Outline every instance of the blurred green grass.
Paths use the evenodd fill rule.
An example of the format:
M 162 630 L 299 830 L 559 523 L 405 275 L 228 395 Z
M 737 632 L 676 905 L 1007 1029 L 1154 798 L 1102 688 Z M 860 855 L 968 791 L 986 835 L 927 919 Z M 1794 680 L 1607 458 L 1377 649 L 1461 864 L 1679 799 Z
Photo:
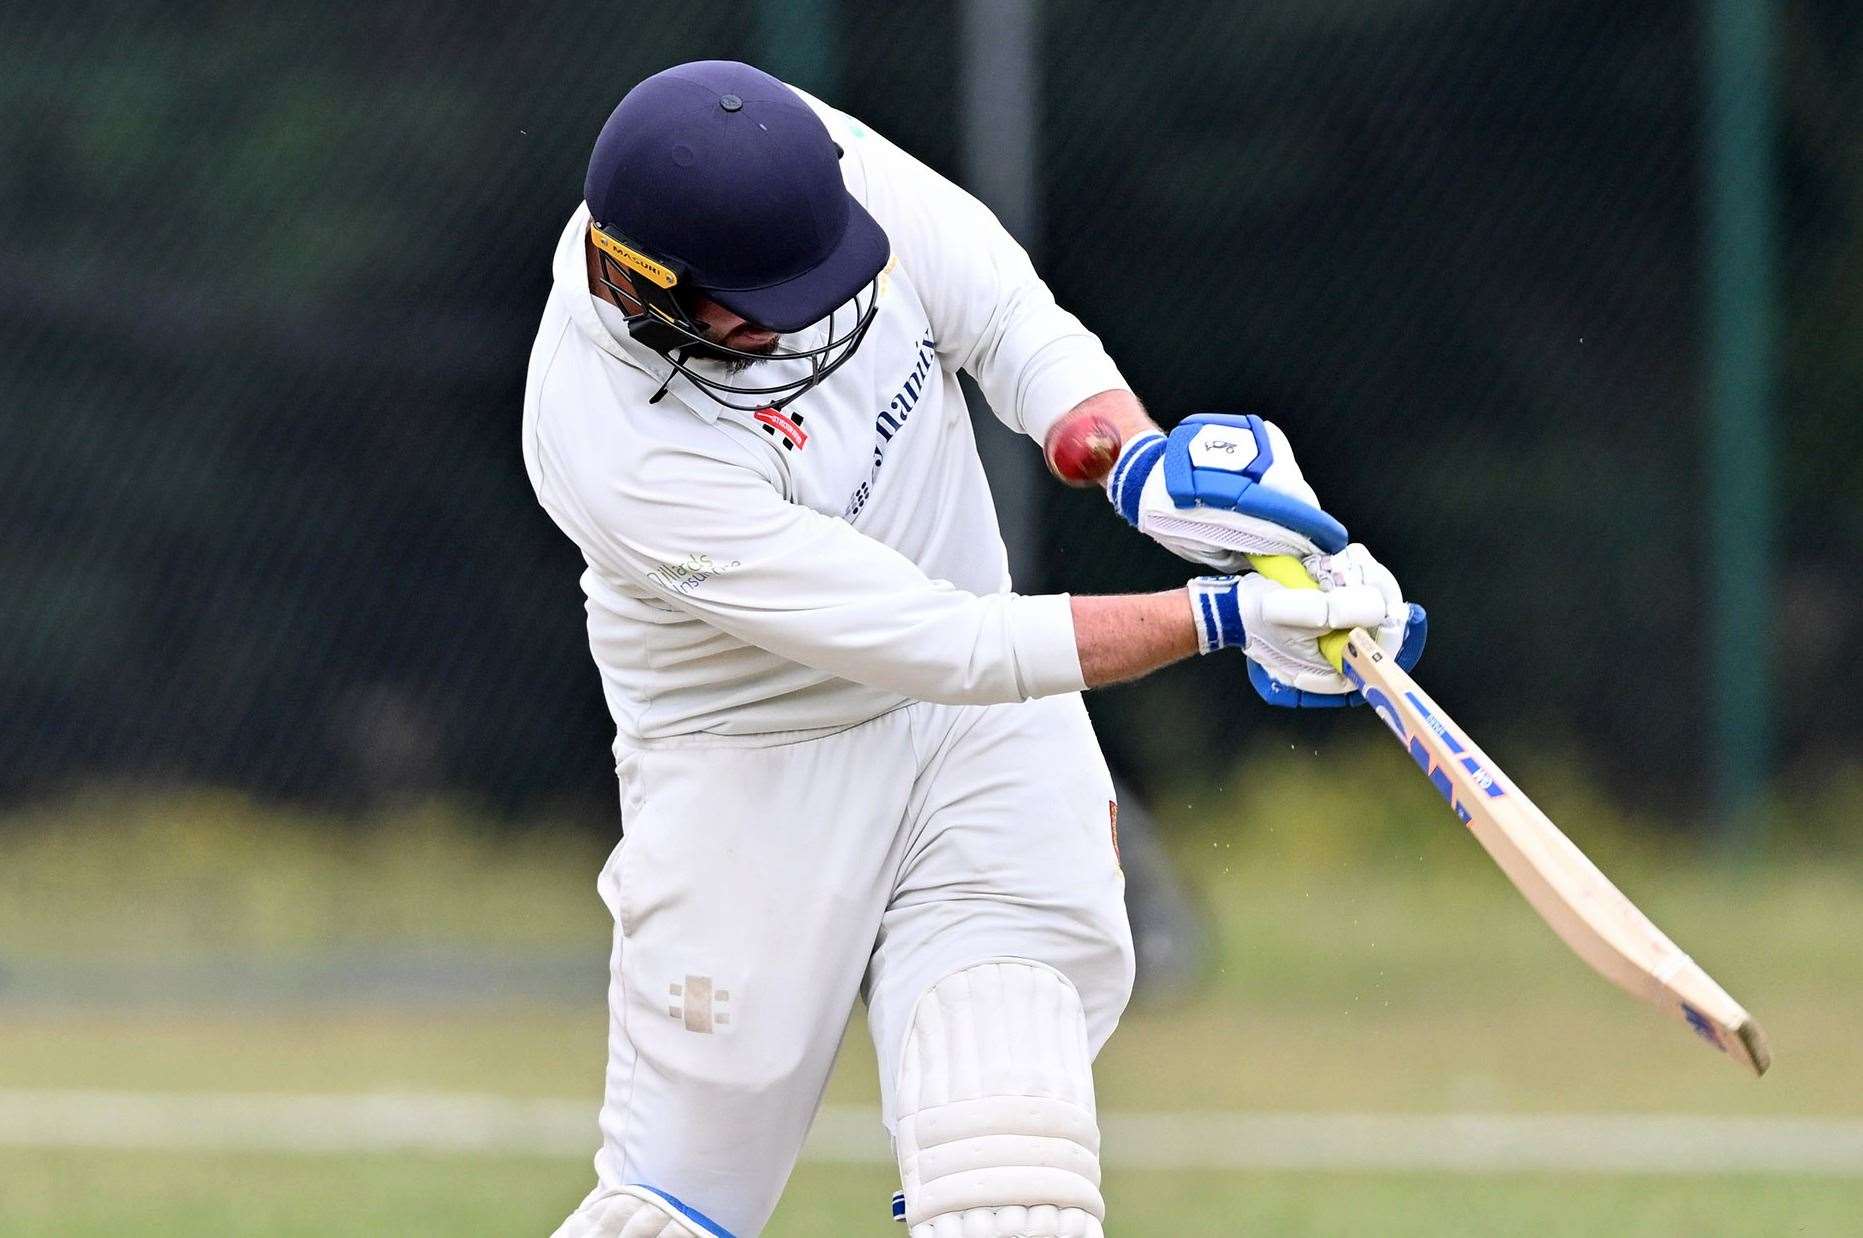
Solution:
M 586 1164 L 550 1159 L 402 1155 L 385 1157 L 33 1152 L 0 1151 L 0 1223 L 16 1238 L 118 1238 L 126 1233 L 161 1238 L 260 1234 L 273 1238 L 329 1238 L 333 1235 L 393 1235 L 403 1238 L 547 1235 L 589 1185 Z M 1840 1235 L 1853 1232 L 1863 1194 L 1854 1183 L 1810 1179 L 1590 1177 L 1520 1174 L 1470 1177 L 1438 1174 L 1111 1173 L 1105 1178 L 1114 1234 L 1198 1238 L 1244 1234 L 1431 1238 L 1446 1234 L 1527 1234 L 1575 1238 L 1605 1235 Z M 802 1165 L 766 1235 L 770 1238 L 827 1238 L 832 1235 L 897 1235 L 886 1205 L 896 1181 L 883 1166 Z
M 1812 854 L 1802 820 L 1755 864 L 1719 867 L 1650 819 L 1625 814 L 1559 764 L 1519 777 L 1641 906 L 1767 1024 L 1778 1057 L 1773 1073 L 1757 1083 L 1589 973 L 1535 917 L 1396 752 L 1375 744 L 1327 755 L 1325 779 L 1309 751 L 1258 750 L 1225 776 L 1156 805 L 1212 929 L 1213 957 L 1200 985 L 1175 1001 L 1134 1006 L 1099 1062 L 1101 1106 L 1111 1111 L 1610 1112 L 1863 1115 L 1863 872 L 1852 853 Z M 217 792 L 92 791 L 0 817 L 0 968 L 37 979 L 29 1001 L 0 986 L 0 1087 L 286 1092 L 443 1091 L 598 1100 L 605 1029 L 600 980 L 609 924 L 592 888 L 607 842 L 563 823 L 512 828 L 451 806 L 416 806 L 355 823 Z M 591 1182 L 587 1160 L 399 1154 L 342 1156 L 11 1149 L 0 1153 L 0 1232 L 15 1234 L 545 1233 Z M 1863 1182 L 1791 1178 L 1638 1179 L 1584 1175 L 1164 1173 L 1113 1170 L 1107 1187 L 1122 1233 L 1838 1233 L 1863 1210 Z M 248 969 L 437 949 L 457 958 L 586 960 L 588 983 L 512 1001 L 490 992 L 404 1002 L 346 992 L 337 967 L 327 988 L 287 1002 L 207 989 L 115 999 L 112 967 L 145 971 L 237 959 Z M 881 1233 L 892 1176 L 884 1166 L 803 1166 L 772 1234 Z M 857 1018 L 829 1090 L 831 1104 L 873 1104 L 872 1050 Z M 1780 811 L 1853 813 L 1844 779 L 1824 779 L 1812 801 Z

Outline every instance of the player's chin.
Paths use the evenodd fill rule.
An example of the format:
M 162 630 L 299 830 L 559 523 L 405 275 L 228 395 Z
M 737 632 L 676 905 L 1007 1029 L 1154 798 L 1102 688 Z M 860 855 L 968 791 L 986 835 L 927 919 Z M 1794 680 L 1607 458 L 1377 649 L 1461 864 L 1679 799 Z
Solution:
M 775 352 L 780 344 L 781 338 L 779 334 L 759 332 L 727 340 L 728 345 L 742 353 L 751 353 L 766 357 Z
M 685 359 L 717 362 L 730 374 L 739 373 L 777 351 L 781 341 L 780 335 L 749 345 L 733 336 L 716 344 L 706 343 L 689 345 L 684 351 Z
M 768 357 L 776 351 L 780 343 L 780 336 L 772 337 L 752 343 L 735 340 L 729 340 L 728 347 L 734 351 L 721 355 L 725 368 L 729 374 L 736 375 L 759 363 L 760 359 Z

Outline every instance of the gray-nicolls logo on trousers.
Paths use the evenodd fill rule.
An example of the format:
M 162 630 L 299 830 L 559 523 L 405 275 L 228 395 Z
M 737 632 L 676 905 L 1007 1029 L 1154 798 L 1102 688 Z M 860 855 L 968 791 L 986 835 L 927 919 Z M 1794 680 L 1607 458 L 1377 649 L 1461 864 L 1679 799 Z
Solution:
M 683 984 L 675 982 L 668 985 L 669 1001 L 667 1012 L 670 1018 L 682 1021 L 687 1031 L 710 1033 L 731 1022 L 731 1014 L 726 1008 L 730 999 L 729 990 L 713 988 L 712 977 L 687 974 Z

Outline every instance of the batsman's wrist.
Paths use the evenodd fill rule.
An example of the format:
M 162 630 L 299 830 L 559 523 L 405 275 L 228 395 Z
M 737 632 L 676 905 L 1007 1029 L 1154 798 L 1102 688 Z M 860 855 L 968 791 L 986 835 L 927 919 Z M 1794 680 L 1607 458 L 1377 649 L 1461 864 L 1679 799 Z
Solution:
M 1109 500 L 1124 519 L 1134 527 L 1138 525 L 1140 496 L 1147 478 L 1164 452 L 1167 440 L 1163 432 L 1152 430 L 1126 442 L 1107 477 L 1106 483 Z
M 1198 638 L 1199 652 L 1206 654 L 1222 648 L 1241 647 L 1247 639 L 1241 617 L 1237 585 L 1238 576 L 1199 576 L 1188 582 L 1187 591 Z

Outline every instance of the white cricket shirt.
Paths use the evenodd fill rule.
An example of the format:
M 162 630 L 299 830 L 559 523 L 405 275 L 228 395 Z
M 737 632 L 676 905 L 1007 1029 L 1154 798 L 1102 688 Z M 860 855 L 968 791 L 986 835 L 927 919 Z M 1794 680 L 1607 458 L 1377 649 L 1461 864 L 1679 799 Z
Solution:
M 725 408 L 679 376 L 660 402 L 648 403 L 672 367 L 627 337 L 616 313 L 589 293 L 585 260 L 586 204 L 567 223 L 554 256 L 554 283 L 530 359 L 522 444 L 528 474 L 543 508 L 582 551 L 589 638 L 621 749 L 679 742 L 783 742 L 860 723 L 912 701 L 995 704 L 1083 688 L 1067 597 L 1012 594 L 1004 549 L 956 372 L 970 372 L 1003 422 L 1040 442 L 1058 417 L 1092 394 L 1127 386 L 1096 337 L 1057 304 L 1025 254 L 982 204 L 852 118 L 804 95 L 841 147 L 844 181 L 886 231 L 893 249 L 875 321 L 855 354 L 828 379 L 787 406 L 790 422 Z M 768 385 L 805 372 L 806 362 L 769 361 L 745 370 L 739 385 Z M 825 340 L 826 323 L 784 338 L 788 347 L 813 348 Z

